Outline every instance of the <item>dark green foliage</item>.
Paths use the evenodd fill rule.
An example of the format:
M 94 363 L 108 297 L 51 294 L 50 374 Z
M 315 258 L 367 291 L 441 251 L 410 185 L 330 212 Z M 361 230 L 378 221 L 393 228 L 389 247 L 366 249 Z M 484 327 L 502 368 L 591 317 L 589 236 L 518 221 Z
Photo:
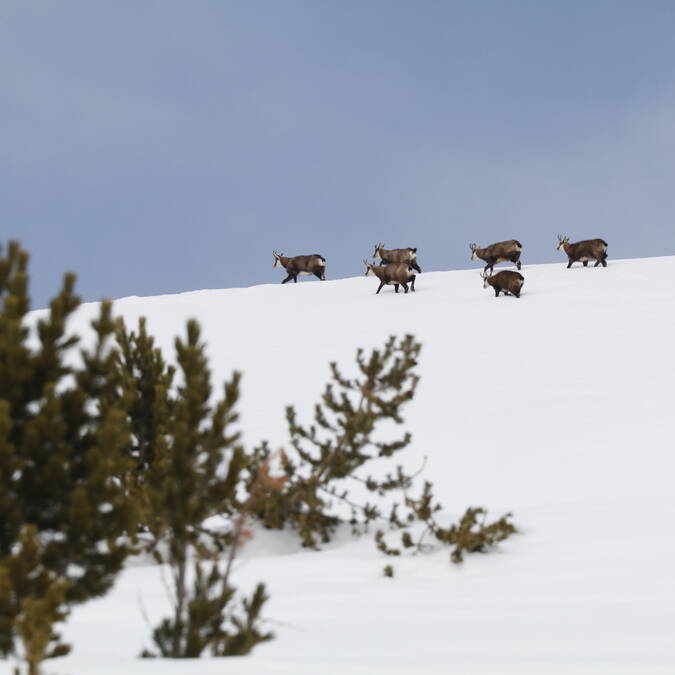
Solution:
M 21 640 L 29 674 L 38 673 L 40 662 L 46 658 L 67 654 L 70 650 L 68 646 L 61 643 L 59 634 L 54 631 L 54 624 L 64 621 L 67 615 L 67 608 L 65 600 L 67 581 L 42 565 L 43 547 L 34 526 L 28 525 L 21 530 L 17 544 L 11 556 L 6 556 L 0 569 L 0 605 L 3 621 L 3 633 L 10 636 L 14 635 Z M 11 644 L 7 650 L 11 651 Z
M 398 341 L 392 336 L 381 350 L 374 350 L 367 359 L 361 349 L 356 357 L 359 374 L 355 379 L 345 378 L 335 363 L 331 363 L 332 381 L 327 385 L 321 400 L 315 407 L 313 424 L 307 427 L 300 424 L 293 407 L 287 408 L 287 419 L 294 460 L 282 452 L 282 465 L 285 475 L 284 484 L 271 486 L 259 483 L 254 491 L 252 486 L 257 480 L 257 471 L 250 471 L 249 488 L 252 495 L 250 511 L 268 527 L 280 528 L 288 524 L 297 530 L 305 546 L 316 547 L 319 542 L 328 542 L 340 520 L 332 511 L 332 503 L 337 499 L 350 505 L 353 512 L 352 523 L 366 524 L 382 516 L 380 509 L 375 503 L 357 504 L 351 502 L 343 481 L 349 479 L 362 481 L 377 496 L 408 485 L 409 479 L 400 468 L 382 480 L 358 474 L 372 459 L 390 457 L 407 446 L 412 438 L 407 433 L 392 442 L 376 441 L 373 437 L 377 424 L 387 420 L 402 424 L 401 409 L 413 397 L 419 378 L 413 371 L 421 348 L 411 335 Z M 264 445 L 256 450 L 257 465 L 270 460 L 269 446 Z
M 260 632 L 258 625 L 262 607 L 268 598 L 263 584 L 259 584 L 250 600 L 242 600 L 243 617 L 237 616 L 229 605 L 234 595 L 234 589 L 227 585 L 216 563 L 212 563 L 209 574 L 204 574 L 204 566 L 198 563 L 194 567 L 194 581 L 187 607 L 187 614 L 184 627 L 180 628 L 185 634 L 184 650 L 182 656 L 189 658 L 197 658 L 208 648 L 213 656 L 238 656 L 248 654 L 257 644 L 272 639 L 273 634 Z M 174 657 L 174 639 L 177 629 L 174 618 L 164 620 L 152 635 L 161 657 Z
M 244 619 L 239 619 L 233 606 L 235 589 L 228 583 L 235 552 L 244 534 L 242 508 L 237 498 L 241 475 L 247 459 L 239 442 L 239 433 L 230 429 L 238 418 L 235 407 L 239 397 L 240 374 L 236 373 L 225 385 L 223 398 L 212 404 L 211 376 L 197 322 L 189 321 L 186 341 L 176 340 L 178 387 L 170 392 L 174 371 L 168 368 L 141 324 L 138 335 L 125 335 L 123 326 L 119 327 L 118 339 L 122 346 L 122 366 L 133 405 L 136 440 L 135 458 L 140 476 L 137 481 L 144 505 L 145 526 L 153 538 L 155 557 L 170 566 L 172 578 L 173 616 L 164 620 L 154 632 L 153 639 L 160 655 L 175 658 L 198 657 L 208 647 L 214 655 L 242 654 L 272 635 L 260 633 L 256 625 L 266 596 L 262 585 L 250 601 L 243 601 Z M 216 515 L 229 516 L 231 526 L 207 524 L 207 520 Z M 192 585 L 187 577 L 189 568 L 193 571 Z M 227 561 L 223 566 L 217 562 L 224 555 Z
M 223 638 L 215 647 L 214 654 L 218 656 L 240 656 L 248 654 L 255 645 L 273 638 L 273 633 L 261 633 L 257 627 L 262 607 L 269 598 L 266 592 L 264 584 L 258 584 L 251 598 L 242 600 L 243 618 L 234 614 L 230 617 L 234 630 L 226 633 Z
M 448 529 L 436 529 L 434 534 L 439 541 L 450 544 L 454 547 L 451 554 L 452 561 L 460 564 L 463 560 L 463 553 L 485 552 L 517 531 L 514 525 L 510 522 L 511 514 L 506 515 L 490 524 L 486 524 L 487 512 L 482 508 L 468 508 L 458 524 L 454 524 Z
M 394 577 L 394 570 L 393 566 L 389 565 L 388 565 L 383 568 L 383 573 L 385 577 L 392 578 Z
M 114 329 L 109 302 L 102 304 L 99 318 L 92 324 L 97 337 L 93 350 L 80 352 L 80 366 L 74 353 L 78 338 L 66 333 L 66 322 L 81 301 L 74 293 L 74 275 L 66 275 L 61 292 L 51 301 L 49 311 L 31 334 L 25 320 L 29 309 L 27 255 L 14 241 L 5 253 L 0 250 L 0 484 L 0 653 L 10 654 L 19 636 L 28 654 L 48 656 L 54 653 L 48 643 L 56 641 L 50 624 L 64 619 L 64 606 L 103 594 L 108 590 L 130 549 L 124 534 L 134 528 L 135 510 L 120 482 L 111 478 L 128 473 L 126 450 L 130 437 L 125 398 L 119 396 L 115 353 L 110 344 Z
M 154 339 L 146 330 L 146 321 L 143 316 L 139 321 L 138 332 L 127 332 L 122 320 L 118 319 L 116 325 L 116 335 L 119 348 L 118 360 L 123 389 L 129 398 L 128 409 L 131 423 L 132 441 L 129 447 L 129 452 L 136 466 L 135 477 L 142 482 L 146 470 L 153 464 L 156 454 L 155 445 L 165 432 L 165 420 L 169 414 L 172 402 L 169 396 L 175 372 L 175 367 L 167 365 L 159 348 L 155 346 Z

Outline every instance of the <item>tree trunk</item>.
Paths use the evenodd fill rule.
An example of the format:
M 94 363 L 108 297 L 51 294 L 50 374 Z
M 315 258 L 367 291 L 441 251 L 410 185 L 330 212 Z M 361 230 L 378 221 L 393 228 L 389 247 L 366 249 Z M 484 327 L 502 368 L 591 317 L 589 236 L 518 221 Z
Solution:
M 183 622 L 186 594 L 186 552 L 184 547 L 180 554 L 180 558 L 178 564 L 178 572 L 175 578 L 175 596 L 176 602 L 174 620 L 174 629 L 172 649 L 172 658 L 179 658 L 183 657 L 181 648 L 184 629 Z

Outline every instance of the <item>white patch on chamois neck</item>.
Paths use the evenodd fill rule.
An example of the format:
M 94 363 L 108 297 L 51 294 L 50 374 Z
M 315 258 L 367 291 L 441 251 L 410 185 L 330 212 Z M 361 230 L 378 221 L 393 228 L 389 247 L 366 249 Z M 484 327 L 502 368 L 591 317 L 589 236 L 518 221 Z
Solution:
M 282 266 L 279 258 L 275 258 L 275 263 L 274 261 L 273 269 L 277 269 L 281 267 Z
M 320 260 L 317 262 L 317 266 L 324 267 L 326 266 L 326 264 L 325 260 Z
M 475 260 L 479 259 L 478 258 L 476 251 L 475 249 L 472 253 L 471 258 L 472 261 Z
M 366 276 L 376 276 L 374 271 L 373 271 L 372 267 L 368 267 L 367 269 Z

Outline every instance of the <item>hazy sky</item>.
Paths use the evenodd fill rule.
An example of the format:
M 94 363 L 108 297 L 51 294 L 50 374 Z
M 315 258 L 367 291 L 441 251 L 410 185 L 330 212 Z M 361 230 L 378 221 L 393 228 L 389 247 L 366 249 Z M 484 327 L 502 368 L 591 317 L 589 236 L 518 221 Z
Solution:
M 558 231 L 579 239 L 600 236 L 609 241 L 609 258 L 675 254 L 675 4 L 671 1 L 452 1 L 414 0 L 70 1 L 4 0 L 0 6 L 0 217 L 3 241 L 18 237 L 31 252 L 34 307 L 44 306 L 66 269 L 79 273 L 78 289 L 86 300 L 280 282 L 284 271 L 273 270 L 272 248 L 290 255 L 319 252 L 326 257 L 328 278 L 358 275 L 378 239 L 390 247 L 417 246 L 423 271 L 470 267 L 468 245 L 515 237 L 524 243 L 523 263 L 563 260 L 554 250 Z

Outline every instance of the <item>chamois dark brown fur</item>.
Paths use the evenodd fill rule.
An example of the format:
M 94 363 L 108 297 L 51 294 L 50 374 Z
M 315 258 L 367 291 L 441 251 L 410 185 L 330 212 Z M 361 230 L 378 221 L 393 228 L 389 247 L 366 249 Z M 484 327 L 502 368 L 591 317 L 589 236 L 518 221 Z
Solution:
M 273 252 L 275 261 L 273 267 L 275 268 L 284 267 L 288 275 L 281 283 L 284 284 L 292 279 L 296 284 L 298 275 L 314 275 L 321 280 L 325 280 L 326 261 L 322 256 L 318 254 L 289 257 Z
M 601 265 L 606 268 L 607 251 L 608 245 L 606 241 L 600 238 L 589 240 L 585 240 L 570 244 L 569 237 L 558 235 L 558 245 L 556 250 L 564 252 L 568 257 L 568 261 L 567 270 L 571 267 L 574 262 L 581 261 L 584 267 L 588 266 L 588 262 L 591 258 L 596 261 L 594 267 Z
M 484 273 L 480 274 L 484 281 L 484 289 L 491 285 L 494 289 L 496 298 L 502 291 L 506 295 L 511 294 L 518 298 L 520 297 L 520 293 L 524 282 L 524 278 L 522 274 L 509 270 L 503 270 L 494 275 Z
M 483 271 L 493 271 L 494 265 L 500 262 L 511 262 L 516 264 L 518 270 L 521 270 L 520 254 L 521 256 L 522 246 L 520 242 L 514 239 L 496 243 L 484 248 L 480 248 L 474 243 L 470 244 L 470 249 L 472 253 L 471 260 L 482 259 L 486 264 Z
M 420 274 L 421 270 L 417 262 L 417 248 L 385 249 L 383 244 L 379 243 L 375 247 L 373 256 L 373 260 L 379 257 L 381 261 L 381 265 L 385 265 L 397 263 L 407 263 Z
M 399 285 L 404 287 L 404 293 L 408 293 L 408 284 L 410 284 L 410 291 L 415 292 L 414 284 L 416 276 L 410 263 L 395 263 L 384 266 L 377 266 L 365 260 L 363 261 L 367 268 L 365 276 L 376 276 L 380 280 L 380 284 L 376 292 L 378 294 L 384 285 L 394 285 L 395 293 L 399 293 Z

